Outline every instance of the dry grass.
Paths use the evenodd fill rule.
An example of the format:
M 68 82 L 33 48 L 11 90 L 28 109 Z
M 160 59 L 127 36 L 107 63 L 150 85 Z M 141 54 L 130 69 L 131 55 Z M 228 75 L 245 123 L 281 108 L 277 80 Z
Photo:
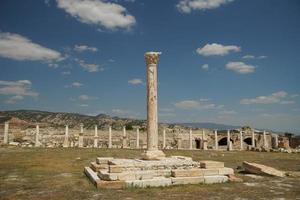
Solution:
M 283 198 L 288 199 L 300 199 L 300 179 L 295 177 L 279 178 L 263 177 L 265 178 L 257 180 L 238 174 L 244 179 L 244 183 L 230 183 L 210 185 L 191 185 L 162 188 L 133 189 L 119 190 L 97 190 L 88 180 L 83 173 L 83 167 L 86 166 L 98 156 L 110 156 L 122 158 L 134 158 L 139 156 L 141 152 L 137 150 L 103 149 L 31 149 L 9 148 L 0 148 L 0 199 L 28 199 L 32 200 L 37 199 L 53 199 L 57 200 L 64 199 L 80 200 L 87 199 L 177 199 L 267 199 Z M 268 153 L 246 152 L 180 151 L 166 151 L 166 155 L 180 155 L 191 156 L 195 160 L 213 160 L 224 161 L 226 166 L 235 168 L 240 165 L 244 160 L 257 162 L 288 171 L 300 171 L 300 154 Z

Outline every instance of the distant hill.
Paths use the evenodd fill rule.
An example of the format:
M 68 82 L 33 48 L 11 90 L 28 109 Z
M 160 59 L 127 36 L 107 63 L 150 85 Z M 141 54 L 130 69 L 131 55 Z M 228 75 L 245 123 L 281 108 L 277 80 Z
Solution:
M 223 130 L 232 129 L 236 129 L 241 127 L 239 126 L 228 125 L 213 123 L 178 123 L 178 125 L 185 126 L 193 128 L 199 128 L 214 129 Z

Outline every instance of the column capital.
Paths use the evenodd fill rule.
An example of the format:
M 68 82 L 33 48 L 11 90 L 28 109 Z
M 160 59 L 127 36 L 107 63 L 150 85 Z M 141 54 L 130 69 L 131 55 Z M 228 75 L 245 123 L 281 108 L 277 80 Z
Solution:
M 158 62 L 159 58 L 161 54 L 161 52 L 146 52 L 144 56 L 145 56 L 145 60 L 147 65 L 154 64 L 156 65 Z

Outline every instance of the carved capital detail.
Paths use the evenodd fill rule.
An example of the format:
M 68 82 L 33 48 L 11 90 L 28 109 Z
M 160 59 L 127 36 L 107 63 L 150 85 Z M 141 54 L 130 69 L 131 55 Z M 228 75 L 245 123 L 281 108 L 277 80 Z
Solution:
M 161 53 L 159 52 L 149 52 L 145 53 L 145 60 L 147 65 L 153 64 L 157 64 Z

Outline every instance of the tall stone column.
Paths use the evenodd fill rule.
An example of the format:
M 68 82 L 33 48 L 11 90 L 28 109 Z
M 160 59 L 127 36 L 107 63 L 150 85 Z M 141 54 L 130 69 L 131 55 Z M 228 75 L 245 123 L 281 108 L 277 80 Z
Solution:
M 140 148 L 139 141 L 140 140 L 139 133 L 139 128 L 137 128 L 136 131 L 136 148 L 139 149 Z
M 39 137 L 39 126 L 37 123 L 36 127 L 35 140 L 35 147 L 39 147 L 40 146 Z
M 126 130 L 126 126 L 123 126 L 123 131 L 122 144 L 122 148 L 126 148 L 127 146 L 127 137 Z
M 215 142 L 215 150 L 218 150 L 218 137 L 217 130 L 214 130 Z
M 232 144 L 230 138 L 230 130 L 227 130 L 227 150 L 230 151 L 232 150 Z
M 95 129 L 94 140 L 94 148 L 97 148 L 98 146 L 98 129 L 97 125 L 95 125 Z
M 9 131 L 8 133 L 9 129 L 9 122 L 5 122 L 4 129 L 4 142 L 3 140 L 4 144 L 9 144 Z
M 264 148 L 268 148 L 268 145 L 266 136 L 266 132 L 264 129 L 263 134 L 263 146 Z
M 204 129 L 202 129 L 202 146 L 203 150 L 207 150 L 207 142 L 206 135 Z
M 66 125 L 65 128 L 65 135 L 63 145 L 63 147 L 69 147 L 69 134 L 68 130 L 69 132 L 68 125 Z
M 78 145 L 81 149 L 84 145 L 83 144 L 83 124 L 80 124 L 80 132 L 78 141 Z
M 109 131 L 108 144 L 108 148 L 112 148 L 112 128 L 113 127 L 109 126 Z
M 192 140 L 193 142 L 192 137 L 192 129 L 190 129 L 189 132 L 189 149 L 192 150 L 193 149 Z
M 148 160 L 155 160 L 160 159 L 165 157 L 165 154 L 160 150 L 158 150 L 158 126 L 157 103 L 157 64 L 161 53 L 159 52 L 148 52 L 146 53 L 145 54 L 145 59 L 147 67 L 147 150 L 143 153 L 142 158 Z
M 278 146 L 278 135 L 276 133 L 275 138 L 275 147 L 277 150 Z
M 166 131 L 164 127 L 163 132 L 163 149 L 167 148 L 166 147 Z
M 240 150 L 241 150 L 245 149 L 243 147 L 243 133 L 241 129 L 240 132 Z
M 255 131 L 253 129 L 251 138 L 252 142 L 250 143 L 252 143 L 252 147 L 255 148 Z

